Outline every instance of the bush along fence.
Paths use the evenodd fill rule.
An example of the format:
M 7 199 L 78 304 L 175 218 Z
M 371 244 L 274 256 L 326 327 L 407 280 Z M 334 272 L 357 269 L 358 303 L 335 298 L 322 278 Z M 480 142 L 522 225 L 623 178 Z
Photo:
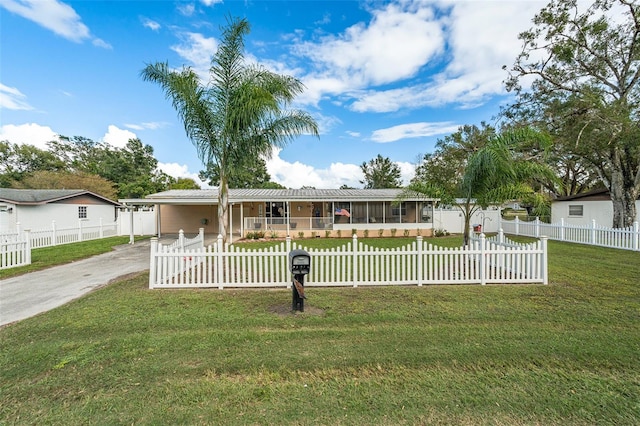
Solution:
M 221 236 L 214 245 L 192 249 L 183 249 L 160 244 L 156 238 L 152 238 L 151 245 L 149 288 L 240 287 L 291 287 L 291 277 L 288 262 L 289 251 L 300 248 L 305 249 L 311 256 L 310 274 L 306 278 L 305 286 L 352 286 L 450 284 L 525 283 L 547 283 L 547 242 L 543 236 L 539 242 L 526 245 L 506 242 L 488 241 L 482 234 L 467 247 L 445 248 L 426 243 L 419 235 L 416 240 L 401 248 L 385 249 L 372 248 L 358 241 L 355 234 L 352 241 L 339 248 L 327 249 L 309 249 L 289 239 L 279 245 L 264 249 L 247 249 L 229 245 L 223 246 Z
M 505 233 L 516 235 L 534 237 L 545 235 L 550 239 L 561 241 L 628 250 L 640 251 L 640 227 L 637 221 L 631 227 L 623 228 L 613 228 L 597 225 L 594 219 L 590 225 L 566 225 L 563 218 L 559 223 L 543 223 L 537 217 L 535 221 L 529 222 L 520 221 L 517 217 L 512 221 L 501 220 L 500 224 Z
M 32 264 L 31 263 L 31 245 L 30 232 L 26 231 L 20 234 L 10 234 L 0 236 L 0 269 L 5 269 Z

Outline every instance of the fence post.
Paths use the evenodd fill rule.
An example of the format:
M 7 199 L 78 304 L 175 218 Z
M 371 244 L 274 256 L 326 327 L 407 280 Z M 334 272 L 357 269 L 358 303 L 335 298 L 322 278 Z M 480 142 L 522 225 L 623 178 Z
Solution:
M 635 221 L 633 225 L 633 231 L 634 235 L 633 238 L 633 250 L 638 251 L 640 250 L 640 229 L 639 222 Z
M 354 288 L 358 287 L 357 265 L 358 247 L 357 249 L 358 240 L 357 235 L 355 232 L 352 236 L 352 242 L 353 246 L 352 251 L 352 276 L 353 286 Z
M 595 245 L 596 243 L 596 220 L 594 219 L 592 220 L 591 233 L 591 245 Z
M 536 217 L 535 222 L 535 237 L 538 238 L 539 238 L 540 234 L 540 221 L 539 217 Z
M 546 285 L 548 284 L 548 238 L 549 237 L 545 236 L 540 237 L 540 241 L 542 248 L 542 252 L 541 256 L 542 256 L 541 262 L 542 266 L 542 274 L 543 284 Z
M 481 285 L 486 285 L 486 270 L 487 272 L 486 263 L 486 241 L 485 234 L 481 232 L 480 237 L 480 273 Z
M 423 237 L 419 235 L 416 237 L 417 243 L 417 262 L 418 286 L 422 286 L 423 284 Z
M 184 231 L 181 229 L 179 230 L 178 245 L 180 249 L 180 250 L 184 250 Z
M 150 260 L 149 283 L 149 289 L 153 289 L 156 281 L 157 267 L 156 269 L 157 263 L 157 255 L 156 257 L 158 242 L 158 238 L 152 236 L 150 246 Z
M 204 247 L 204 229 L 202 226 L 200 229 L 199 227 L 199 232 L 198 236 L 201 242 L 202 242 L 202 246 Z
M 514 220 L 515 224 L 515 235 L 518 236 L 519 234 L 519 218 L 516 216 Z
M 53 246 L 57 245 L 57 236 L 56 223 L 54 219 L 52 222 L 52 239 L 51 243 Z
M 83 241 L 82 222 L 82 221 L 80 218 L 78 221 L 78 241 L 81 242 Z
M 25 261 L 27 265 L 31 265 L 31 240 L 30 231 L 31 230 L 27 229 L 24 231 L 25 241 Z
M 216 264 L 218 284 L 218 287 L 221 291 L 223 288 L 223 279 L 224 275 L 223 274 L 223 237 L 219 234 L 217 238 L 216 247 Z
M 103 221 L 103 220 L 100 216 L 99 221 L 99 237 L 100 239 L 104 238 Z
M 498 234 L 498 242 L 501 244 L 505 243 L 504 242 L 504 232 L 502 228 L 500 228 Z

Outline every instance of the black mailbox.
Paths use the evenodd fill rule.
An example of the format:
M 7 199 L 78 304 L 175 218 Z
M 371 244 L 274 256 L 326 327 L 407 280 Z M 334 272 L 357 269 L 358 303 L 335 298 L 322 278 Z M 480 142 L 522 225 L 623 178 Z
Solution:
M 289 264 L 291 273 L 295 275 L 305 275 L 309 274 L 310 270 L 310 262 L 311 264 L 310 255 L 305 250 L 298 249 L 292 250 L 289 254 Z
M 305 297 L 304 288 L 304 276 L 309 274 L 311 261 L 309 253 L 304 250 L 297 249 L 291 251 L 289 254 L 289 264 L 290 270 L 293 275 L 292 296 L 292 310 L 297 311 L 304 312 L 304 301 Z

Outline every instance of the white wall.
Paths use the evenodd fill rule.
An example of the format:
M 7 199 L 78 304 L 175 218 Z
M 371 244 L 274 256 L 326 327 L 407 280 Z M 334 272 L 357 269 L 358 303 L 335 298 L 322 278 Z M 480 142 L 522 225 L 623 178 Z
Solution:
M 464 223 L 464 218 L 462 213 L 457 207 L 450 210 L 434 209 L 433 230 L 444 230 L 450 233 L 463 233 Z M 483 232 L 498 232 L 500 221 L 500 211 L 496 209 L 489 209 L 476 212 L 471 219 L 471 225 L 478 224 L 483 226 Z
M 571 200 L 569 201 L 557 201 L 552 203 L 551 208 L 551 223 L 558 223 L 562 217 L 565 223 L 571 225 L 591 225 L 594 219 L 598 225 L 609 227 L 613 226 L 613 204 L 610 200 L 595 201 Z M 569 216 L 569 205 L 573 206 L 578 205 L 583 205 L 583 216 L 579 217 L 573 216 Z M 636 204 L 637 215 L 636 220 L 640 222 L 640 199 Z
M 156 219 L 156 215 L 155 211 L 133 211 L 133 235 L 157 235 Z M 130 235 L 131 225 L 131 211 L 120 211 L 118 217 L 118 229 L 119 235 Z
M 6 222 L 9 229 L 2 229 L 2 232 L 12 232 L 16 230 L 16 224 L 20 222 L 20 229 L 41 230 L 46 230 L 51 229 L 53 220 L 57 229 L 72 228 L 77 227 L 79 222 L 78 209 L 80 205 L 76 204 L 49 204 L 33 206 L 24 206 L 18 205 L 14 207 L 13 213 L 1 212 L 2 215 L 9 215 L 10 217 Z M 115 207 L 110 205 L 81 204 L 87 207 L 87 219 L 82 219 L 83 225 L 89 226 L 99 225 L 101 218 L 104 225 L 115 222 Z M 0 223 L 4 224 L 4 220 Z

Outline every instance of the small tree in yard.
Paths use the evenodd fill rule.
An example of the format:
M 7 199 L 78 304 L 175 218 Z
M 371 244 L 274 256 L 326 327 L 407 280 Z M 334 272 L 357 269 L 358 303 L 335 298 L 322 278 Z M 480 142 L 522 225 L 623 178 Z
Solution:
M 461 211 L 464 219 L 464 230 L 463 239 L 465 246 L 469 241 L 469 231 L 471 218 L 476 211 L 494 204 L 501 204 L 508 200 L 521 198 L 534 192 L 529 182 L 537 178 L 553 178 L 553 174 L 549 168 L 524 155 L 520 149 L 525 142 L 529 145 L 533 144 L 544 149 L 549 145 L 548 139 L 540 133 L 527 129 L 521 129 L 492 136 L 482 147 L 475 151 L 468 157 L 462 173 L 455 181 L 443 186 L 436 180 L 430 181 L 426 177 L 422 180 L 415 180 L 403 191 L 404 195 L 419 193 L 431 198 L 440 199 L 440 203 L 457 206 Z

